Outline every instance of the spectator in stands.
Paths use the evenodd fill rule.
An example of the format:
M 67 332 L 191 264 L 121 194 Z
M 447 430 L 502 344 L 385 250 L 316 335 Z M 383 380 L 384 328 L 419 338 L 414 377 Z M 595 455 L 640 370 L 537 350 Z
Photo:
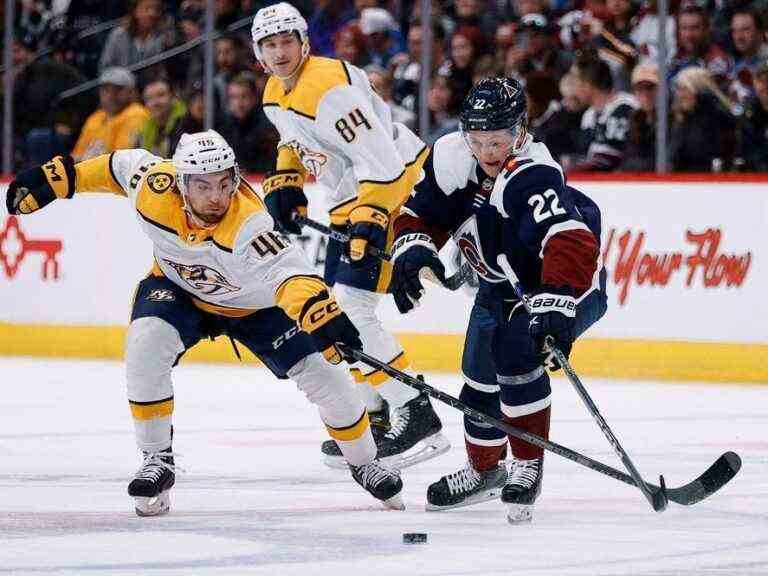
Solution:
M 659 18 L 656 0 L 644 0 L 630 34 L 631 39 L 641 56 L 653 61 L 657 60 L 658 56 L 659 34 Z M 676 25 L 675 18 L 669 16 L 666 21 L 666 48 L 668 54 L 674 54 L 676 50 Z
M 768 171 L 768 58 L 755 68 L 753 77 L 754 95 L 749 97 L 744 104 L 744 113 L 741 125 L 741 142 L 746 171 Z
M 23 2 L 19 2 L 16 14 L 16 38 L 19 34 L 34 38 L 38 44 L 43 44 L 50 34 L 53 14 L 45 2 L 28 0 Z
M 175 43 L 175 37 L 173 29 L 170 25 L 170 20 L 166 17 L 161 0 L 131 0 L 127 23 L 116 28 L 109 34 L 100 59 L 100 66 L 101 70 L 111 67 L 128 67 L 160 53 Z M 152 74 L 156 74 L 159 68 L 142 72 L 142 76 L 149 78 Z
M 683 4 L 680 9 L 677 16 L 677 49 L 670 65 L 670 72 L 673 77 L 682 69 L 692 66 L 706 68 L 722 89 L 727 89 L 727 85 L 731 81 L 733 69 L 733 62 L 723 48 L 711 41 L 710 36 L 709 15 L 704 9 L 695 4 Z
M 450 41 L 450 56 L 439 72 L 448 79 L 452 91 L 459 99 L 463 99 L 472 87 L 473 83 L 472 79 L 475 66 L 482 65 L 482 60 L 492 60 L 491 56 L 486 53 L 486 41 L 479 29 L 473 27 L 461 26 L 454 31 Z
M 455 95 L 447 78 L 439 74 L 435 74 L 431 80 L 430 87 L 427 96 L 427 104 L 430 114 L 430 131 L 424 139 L 427 145 L 432 146 L 442 136 L 458 129 L 458 112 L 461 99 Z
M 514 9 L 514 19 L 519 21 L 525 16 L 531 14 L 538 14 L 547 15 L 549 11 L 550 3 L 545 0 L 516 0 L 512 2 Z
M 229 112 L 220 124 L 218 130 L 234 150 L 241 169 L 247 172 L 267 172 L 275 167 L 278 134 L 266 117 L 260 104 L 262 94 L 257 92 L 254 75 L 246 72 L 238 75 L 230 81 L 227 88 Z
M 87 31 L 93 27 L 100 26 L 107 22 L 116 20 L 126 14 L 126 3 L 122 0 L 71 0 L 66 10 L 66 27 L 69 31 L 62 33 L 74 40 L 79 33 Z M 85 76 L 90 79 L 99 75 L 99 60 L 110 31 L 105 31 L 72 42 L 73 53 L 71 63 Z
M 445 38 L 449 38 L 456 27 L 456 21 L 447 13 L 443 6 L 443 2 L 439 0 L 430 0 L 431 10 L 429 16 L 434 23 L 441 28 L 442 33 Z M 422 4 L 422 0 L 416 0 L 411 5 L 410 12 L 407 12 L 409 24 L 409 28 L 418 22 L 422 22 L 421 12 Z
M 13 45 L 14 83 L 13 97 L 14 109 L 14 130 L 19 144 L 16 148 L 19 158 L 24 163 L 17 168 L 45 162 L 54 155 L 68 153 L 86 117 L 96 107 L 95 99 L 87 95 L 58 102 L 58 97 L 61 92 L 87 81 L 76 69 L 63 61 L 55 51 L 52 57 L 43 57 L 35 59 L 36 41 L 32 35 L 16 35 Z
M 334 53 L 335 57 L 349 62 L 357 66 L 362 67 L 366 66 L 369 62 L 368 54 L 366 46 L 366 40 L 359 27 L 356 23 L 351 22 L 339 29 L 334 37 Z
M 631 115 L 627 146 L 621 166 L 621 170 L 641 172 L 655 170 L 656 142 L 656 128 L 657 124 L 656 111 L 656 96 L 659 83 L 659 74 L 657 64 L 647 63 L 636 65 L 633 71 L 631 79 L 633 93 L 639 106 Z
M 365 70 L 374 89 L 389 107 L 391 111 L 393 121 L 402 123 L 413 130 L 416 128 L 416 114 L 412 111 L 405 108 L 395 103 L 392 97 L 392 74 L 383 68 L 374 64 L 366 66 Z
M 600 57 L 610 64 L 616 89 L 623 90 L 630 88 L 630 74 L 639 56 L 638 52 L 631 38 L 633 10 L 630 0 L 606 0 L 607 19 L 597 22 L 593 32 L 595 34 L 594 45 Z
M 171 147 L 174 151 L 183 133 L 193 133 L 203 131 L 204 127 L 204 121 L 205 99 L 202 81 L 197 80 L 193 82 L 187 90 L 184 100 L 187 106 L 187 112 L 181 121 L 174 133 L 171 140 Z M 218 125 L 220 120 L 214 120 L 214 125 Z
M 382 8 L 364 8 L 361 13 L 359 25 L 366 44 L 366 49 L 369 63 L 375 64 L 382 67 L 387 67 L 393 57 L 397 54 L 399 47 L 399 32 L 397 24 L 391 14 Z
M 215 44 L 216 52 L 216 73 L 214 79 L 217 107 L 227 113 L 228 99 L 228 84 L 233 78 L 243 71 L 246 63 L 244 51 L 245 45 L 241 37 L 232 33 L 228 33 L 223 35 L 217 39 Z
M 719 171 L 730 168 L 736 149 L 736 119 L 731 111 L 732 104 L 719 88 L 708 70 L 702 67 L 688 67 L 677 74 L 674 83 L 674 99 L 672 104 L 673 118 L 670 141 L 670 151 L 673 168 L 677 171 L 696 172 Z
M 487 39 L 493 38 L 499 23 L 499 19 L 497 14 L 493 7 L 493 3 L 479 0 L 454 0 L 455 19 L 457 27 L 466 26 L 477 27 Z
M 741 98 L 752 92 L 753 74 L 759 64 L 768 58 L 768 43 L 765 39 L 763 20 L 757 12 L 746 10 L 734 12 L 731 21 L 731 33 L 735 57 L 735 77 L 738 83 L 737 91 L 742 91 Z
M 162 158 L 170 158 L 173 152 L 171 145 L 173 135 L 186 113 L 186 104 L 177 98 L 170 83 L 166 78 L 159 77 L 147 82 L 142 92 L 142 98 L 150 116 L 141 129 L 138 146 L 145 149 Z
M 535 140 L 545 143 L 553 156 L 557 160 L 577 149 L 580 126 L 580 113 L 574 114 L 564 108 L 559 99 L 558 82 L 547 72 L 534 72 L 525 77 L 525 90 L 528 109 L 528 128 Z
M 508 51 L 506 63 L 506 74 L 520 78 L 535 71 L 545 71 L 551 74 L 558 82 L 568 71 L 573 61 L 570 53 L 560 49 L 557 37 L 557 29 L 541 14 L 528 14 L 521 19 L 517 33 L 517 41 L 516 46 Z
M 421 24 L 418 20 L 412 22 L 408 34 L 408 54 L 400 53 L 393 59 L 394 71 L 393 95 L 395 102 L 409 110 L 418 112 L 418 87 L 421 74 L 421 57 L 422 43 Z M 441 28 L 434 20 L 431 25 L 432 31 L 431 62 L 432 68 L 430 76 L 442 65 L 445 59 L 444 50 L 445 37 Z
M 593 56 L 585 56 L 576 61 L 571 72 L 576 80 L 575 85 L 578 98 L 589 105 L 581 120 L 581 149 L 586 159 L 573 167 L 577 171 L 613 171 L 620 165 L 627 142 L 630 117 L 637 107 L 637 102 L 630 94 L 615 91 L 610 67 L 605 61 Z
M 315 0 L 315 9 L 308 21 L 308 31 L 313 54 L 321 56 L 332 56 L 334 52 L 333 38 L 340 29 L 355 17 L 354 8 L 348 0 Z
M 88 117 L 71 154 L 77 162 L 120 149 L 130 148 L 134 146 L 141 128 L 149 117 L 148 111 L 140 104 L 136 102 L 135 76 L 125 68 L 113 67 L 104 70 L 99 79 L 99 90 L 100 108 Z
M 218 30 L 223 31 L 233 24 L 243 16 L 240 0 L 216 0 L 216 13 L 215 28 Z
M 500 71 L 504 69 L 507 51 L 515 46 L 516 42 L 516 24 L 509 22 L 500 25 L 495 34 L 493 46 L 494 48 L 494 65 L 496 69 Z

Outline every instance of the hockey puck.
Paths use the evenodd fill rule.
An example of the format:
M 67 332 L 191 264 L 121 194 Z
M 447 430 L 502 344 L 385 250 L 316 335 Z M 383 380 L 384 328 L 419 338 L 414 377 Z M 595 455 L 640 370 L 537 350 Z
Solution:
M 427 542 L 427 533 L 403 533 L 403 544 L 418 544 Z

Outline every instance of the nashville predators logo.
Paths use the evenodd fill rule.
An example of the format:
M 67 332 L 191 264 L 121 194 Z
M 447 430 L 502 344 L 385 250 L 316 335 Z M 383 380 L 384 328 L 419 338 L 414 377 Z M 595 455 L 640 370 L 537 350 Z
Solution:
M 327 162 L 328 158 L 325 154 L 311 150 L 300 143 L 296 140 L 292 140 L 284 145 L 294 152 L 302 164 L 307 170 L 311 174 L 316 178 L 319 177 L 323 167 Z
M 170 188 L 174 182 L 174 178 L 171 174 L 162 172 L 150 174 L 147 178 L 147 184 L 152 191 L 158 194 L 162 194 Z
M 181 264 L 165 259 L 163 260 L 174 269 L 182 280 L 192 288 L 201 292 L 207 295 L 220 295 L 238 291 L 241 288 L 230 284 L 221 273 L 205 265 L 189 265 Z
M 174 293 L 170 290 L 166 289 L 155 289 L 150 292 L 145 299 L 152 301 L 156 301 L 160 302 L 167 301 L 174 301 L 175 297 Z

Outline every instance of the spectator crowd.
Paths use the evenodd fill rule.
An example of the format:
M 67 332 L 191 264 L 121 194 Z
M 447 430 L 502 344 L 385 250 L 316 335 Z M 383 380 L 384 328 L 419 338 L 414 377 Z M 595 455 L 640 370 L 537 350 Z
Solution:
M 365 69 L 376 90 L 391 108 L 394 120 L 419 128 L 419 81 L 425 74 L 431 81 L 426 97 L 430 131 L 420 135 L 430 144 L 442 135 L 458 129 L 458 107 L 472 84 L 487 76 L 501 74 L 517 78 L 524 84 L 529 105 L 529 129 L 569 171 L 653 171 L 656 162 L 657 94 L 661 86 L 669 88 L 668 163 L 677 172 L 768 171 L 768 0 L 672 0 L 665 35 L 668 57 L 666 78 L 659 73 L 659 30 L 656 0 L 431 0 L 428 44 L 422 36 L 422 0 L 301 0 L 293 3 L 307 18 L 313 54 L 341 58 Z M 116 149 L 139 146 L 167 158 L 183 133 L 202 129 L 206 102 L 203 87 L 204 47 L 197 43 L 167 59 L 164 52 L 199 38 L 204 30 L 205 0 L 20 0 L 17 5 L 13 47 L 15 170 L 39 163 L 58 153 L 70 153 L 79 160 Z M 266 78 L 250 47 L 250 18 L 260 8 L 275 1 L 217 0 L 213 105 L 216 129 L 233 145 L 244 171 L 265 172 L 274 166 L 277 135 L 260 108 Z M 428 49 L 432 69 L 421 71 L 421 54 Z M 91 79 L 94 89 L 82 88 Z

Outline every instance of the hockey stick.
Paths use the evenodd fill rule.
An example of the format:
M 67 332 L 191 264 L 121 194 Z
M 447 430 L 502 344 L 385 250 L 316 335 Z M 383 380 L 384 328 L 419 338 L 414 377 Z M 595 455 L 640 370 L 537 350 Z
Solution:
M 314 220 L 294 213 L 293 221 L 300 225 L 304 225 L 317 231 L 341 243 L 348 243 L 350 239 L 348 235 L 333 229 L 332 228 Z M 455 291 L 465 283 L 472 273 L 472 267 L 465 261 L 458 271 L 451 276 L 446 278 L 445 282 L 440 282 L 432 273 L 428 278 L 450 290 Z M 391 255 L 373 246 L 368 246 L 368 252 L 372 255 L 386 261 L 390 261 Z
M 610 444 L 634 480 L 636 485 L 648 500 L 655 511 L 663 512 L 667 505 L 667 498 L 664 479 L 660 474 L 660 488 L 652 490 L 643 479 L 632 461 L 615 436 L 588 393 L 563 352 L 555 345 L 552 337 L 548 336 L 545 342 L 546 350 L 552 353 L 560 365 Z M 519 280 L 504 254 L 498 254 L 497 263 L 502 269 L 528 314 L 532 314 L 529 298 L 524 292 Z
M 491 425 L 506 433 L 586 467 L 632 486 L 638 486 L 635 479 L 625 473 L 568 448 L 502 421 L 470 407 L 454 397 L 359 350 L 352 349 L 342 344 L 337 344 L 347 356 L 362 362 L 387 374 L 393 378 L 434 398 L 462 412 L 473 419 Z M 668 499 L 681 505 L 690 506 L 710 496 L 732 479 L 741 468 L 741 458 L 733 452 L 725 452 L 702 474 L 690 483 L 677 488 L 647 484 L 648 488 L 655 491 L 663 491 Z

